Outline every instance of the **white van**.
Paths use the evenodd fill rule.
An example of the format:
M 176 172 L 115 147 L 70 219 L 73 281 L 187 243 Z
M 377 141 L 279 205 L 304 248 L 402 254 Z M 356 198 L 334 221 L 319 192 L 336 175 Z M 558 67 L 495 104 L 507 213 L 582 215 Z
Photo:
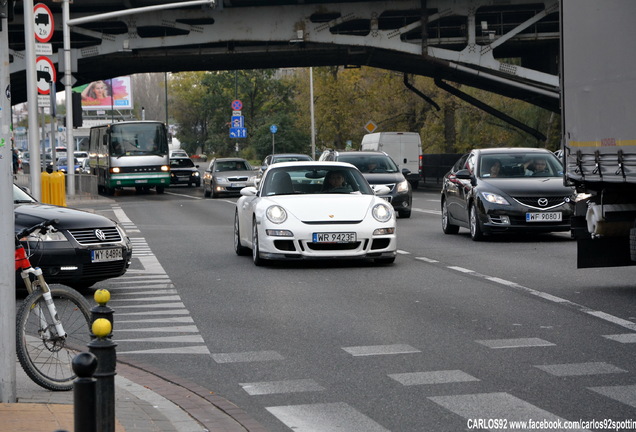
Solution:
M 421 173 L 421 159 L 422 153 L 420 137 L 418 133 L 410 132 L 378 132 L 364 135 L 362 141 L 360 150 L 383 151 L 387 153 L 398 165 L 400 170 L 407 169 L 411 172 L 405 176 L 411 184 L 413 188 L 417 188 Z

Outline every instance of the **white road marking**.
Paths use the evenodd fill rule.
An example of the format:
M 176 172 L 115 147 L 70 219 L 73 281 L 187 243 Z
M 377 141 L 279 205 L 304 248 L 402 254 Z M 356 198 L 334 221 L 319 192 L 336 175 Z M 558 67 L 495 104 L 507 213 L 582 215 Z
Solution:
M 627 371 L 607 363 L 603 362 L 589 362 L 585 363 L 556 364 L 552 365 L 535 365 L 535 367 L 551 375 L 558 376 L 579 376 L 605 374 L 620 373 L 627 373 Z
M 167 348 L 147 349 L 143 350 L 123 351 L 117 350 L 117 355 L 132 354 L 202 354 L 209 355 L 210 353 L 208 349 L 205 345 L 198 345 L 194 346 L 185 346 Z
M 556 346 L 555 344 L 544 340 L 539 338 L 516 338 L 514 339 L 503 339 L 481 340 L 476 340 L 475 342 L 493 349 L 523 348 L 532 347 L 537 347 Z
M 636 343 L 636 333 L 627 333 L 627 334 L 605 335 L 602 337 L 622 343 Z
M 181 193 L 179 193 L 164 191 L 165 194 L 170 195 L 193 199 L 197 200 L 201 200 L 204 198 L 200 197 L 197 197 Z
M 405 386 L 418 385 L 443 384 L 462 382 L 480 381 L 480 380 L 460 370 L 444 370 L 442 371 L 414 372 L 410 373 L 390 374 L 388 376 Z
M 543 420 L 548 421 L 552 421 L 565 420 L 545 410 L 507 393 L 499 392 L 501 393 L 489 393 L 449 396 L 445 396 L 429 397 L 430 400 L 458 415 L 466 419 L 500 419 L 520 421 L 526 421 L 530 420 L 539 421 Z M 576 431 L 574 429 L 568 429 L 568 432 Z
M 124 329 L 118 328 L 116 332 L 134 332 L 138 333 L 149 332 L 181 333 L 198 333 L 198 328 L 194 325 L 189 326 L 180 326 L 160 327 L 138 328 Z
M 266 382 L 238 383 L 250 396 L 260 395 L 291 393 L 306 392 L 321 391 L 326 390 L 312 379 L 300 379 L 298 380 L 290 380 Z
M 212 358 L 215 362 L 220 363 L 254 362 L 279 360 L 283 360 L 285 357 L 274 351 L 258 351 L 254 352 L 225 353 L 218 353 L 212 354 Z
M 283 423 L 296 432 L 332 432 L 336 431 L 359 432 L 389 432 L 389 431 L 371 419 L 345 403 L 334 403 L 280 406 L 265 408 Z
M 407 344 L 396 344 L 394 345 L 387 345 L 365 346 L 345 347 L 341 348 L 353 356 L 361 356 L 384 355 L 406 354 L 413 353 L 419 353 L 420 351 Z
M 589 387 L 589 391 L 590 390 L 622 403 L 630 406 L 636 408 L 636 385 L 626 385 L 624 386 L 611 386 L 593 387 Z

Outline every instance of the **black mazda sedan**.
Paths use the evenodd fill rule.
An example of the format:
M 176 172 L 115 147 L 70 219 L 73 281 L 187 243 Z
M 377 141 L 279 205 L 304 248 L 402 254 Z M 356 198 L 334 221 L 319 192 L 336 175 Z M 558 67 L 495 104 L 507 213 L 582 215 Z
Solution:
M 16 232 L 26 227 L 30 227 L 46 220 L 56 219 L 60 222 L 55 224 L 53 230 L 44 234 L 37 232 L 25 239 L 23 243 L 32 265 L 42 269 L 45 279 L 49 283 L 60 283 L 79 290 L 87 289 L 99 281 L 123 275 L 129 266 L 132 254 L 132 246 L 130 240 L 122 227 L 116 222 L 104 216 L 69 208 L 40 203 L 19 187 L 13 184 L 15 228 Z M 23 282 L 19 274 L 15 274 L 17 287 L 23 287 Z
M 484 236 L 499 232 L 553 232 L 570 230 L 570 218 L 573 211 L 574 189 L 563 185 L 563 167 L 553 153 L 545 149 L 529 148 L 492 148 L 474 150 L 462 156 L 445 176 L 441 193 L 442 229 L 445 234 L 456 234 L 460 227 L 469 228 L 472 240 L 482 240 Z

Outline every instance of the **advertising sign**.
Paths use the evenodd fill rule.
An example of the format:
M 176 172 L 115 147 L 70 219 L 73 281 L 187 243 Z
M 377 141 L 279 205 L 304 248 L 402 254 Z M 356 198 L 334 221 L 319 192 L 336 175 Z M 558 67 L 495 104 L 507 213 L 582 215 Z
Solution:
M 131 84 L 131 80 L 129 76 L 125 76 L 106 80 L 95 81 L 89 84 L 72 88 L 74 92 L 81 92 L 82 98 L 82 109 L 85 110 L 133 110 L 133 101 Z

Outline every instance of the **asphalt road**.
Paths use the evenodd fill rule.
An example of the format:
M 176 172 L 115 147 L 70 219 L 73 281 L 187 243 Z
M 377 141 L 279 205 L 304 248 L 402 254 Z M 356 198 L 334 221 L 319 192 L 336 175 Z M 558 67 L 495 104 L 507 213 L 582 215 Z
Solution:
M 398 257 L 394 265 L 378 266 L 365 262 L 278 263 L 268 267 L 254 267 L 250 257 L 238 257 L 231 246 L 235 198 L 205 199 L 201 188 L 169 188 L 164 195 L 124 192 L 115 196 L 113 205 L 95 209 L 123 220 L 135 245 L 134 265 L 124 277 L 95 285 L 112 291 L 115 314 L 114 340 L 118 343 L 118 357 L 152 364 L 202 384 L 239 406 L 271 431 L 433 431 L 498 430 L 516 420 L 541 422 L 519 430 L 604 430 L 601 426 L 627 426 L 636 430 L 636 289 L 634 268 L 575 269 L 575 244 L 567 234 L 524 236 L 502 235 L 480 243 L 471 242 L 467 229 L 454 236 L 442 234 L 437 190 L 416 190 L 412 218 L 398 220 Z M 566 421 L 603 421 L 568 429 Z

